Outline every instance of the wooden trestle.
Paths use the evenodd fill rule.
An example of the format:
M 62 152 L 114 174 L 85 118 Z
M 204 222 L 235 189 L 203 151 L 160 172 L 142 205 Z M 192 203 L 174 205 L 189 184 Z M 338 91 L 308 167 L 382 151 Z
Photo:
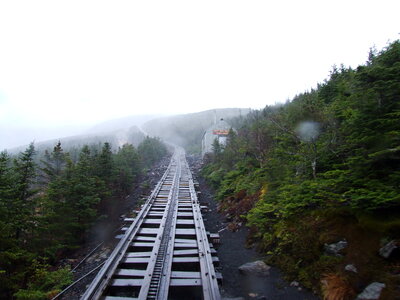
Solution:
M 192 176 L 187 163 L 183 149 L 177 148 L 165 173 L 135 218 L 125 218 L 128 225 L 124 235 L 81 299 L 131 300 L 138 299 L 220 299 L 220 294 L 214 265 L 218 264 L 216 253 L 209 242 L 202 218 L 200 205 L 197 198 Z

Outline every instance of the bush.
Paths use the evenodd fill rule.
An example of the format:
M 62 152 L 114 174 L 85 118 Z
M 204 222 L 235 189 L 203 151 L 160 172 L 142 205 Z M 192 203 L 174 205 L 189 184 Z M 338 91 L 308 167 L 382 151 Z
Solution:
M 72 283 L 72 274 L 69 267 L 61 268 L 55 271 L 49 271 L 50 266 L 46 264 L 41 263 L 35 260 L 32 265 L 30 269 L 32 273 L 27 289 L 21 289 L 15 293 L 15 297 L 19 300 L 26 300 L 30 299 L 39 300 L 49 299 L 49 296 L 54 296 L 62 290 L 62 288 Z

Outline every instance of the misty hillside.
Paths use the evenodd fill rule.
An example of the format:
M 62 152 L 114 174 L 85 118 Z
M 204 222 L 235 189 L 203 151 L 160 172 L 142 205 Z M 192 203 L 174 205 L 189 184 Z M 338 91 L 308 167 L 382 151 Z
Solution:
M 35 147 L 37 151 L 41 152 L 47 149 L 52 149 L 57 142 L 60 141 L 64 150 L 68 151 L 74 148 L 79 148 L 85 145 L 93 145 L 102 144 L 105 142 L 109 142 L 114 150 L 126 143 L 132 144 L 137 147 L 144 139 L 145 137 L 142 131 L 136 126 L 134 126 L 124 129 L 116 130 L 108 132 L 101 132 L 89 134 L 85 134 L 68 137 L 62 137 L 58 139 L 54 139 L 46 141 L 35 143 Z M 26 145 L 15 148 L 9 150 L 12 153 L 17 153 L 23 151 L 26 147 Z
M 109 120 L 99 123 L 87 130 L 87 133 L 91 134 L 100 132 L 107 133 L 123 129 L 130 128 L 133 126 L 140 127 L 148 121 L 161 117 L 160 115 L 134 115 L 127 117 Z
M 154 115 L 132 116 L 105 121 L 96 125 L 80 134 L 66 137 L 57 138 L 39 142 L 35 142 L 35 148 L 40 152 L 48 149 L 52 149 L 57 142 L 61 141 L 63 149 L 68 151 L 74 148 L 79 148 L 85 145 L 97 145 L 108 141 L 112 146 L 114 150 L 126 143 L 130 143 L 136 146 L 145 138 L 145 134 L 152 136 L 159 137 L 165 140 L 182 146 L 190 152 L 199 152 L 201 147 L 201 141 L 204 131 L 218 120 L 222 118 L 232 123 L 232 118 L 247 115 L 251 109 L 229 108 L 204 111 L 196 113 L 187 114 L 165 117 L 161 117 Z M 12 149 L 9 149 L 10 153 L 17 153 L 26 149 L 27 145 L 23 145 Z
M 195 113 L 160 118 L 146 122 L 142 127 L 146 134 L 153 136 L 157 136 L 167 141 L 180 145 L 190 152 L 200 152 L 201 146 L 201 141 L 204 131 L 218 120 L 222 118 L 229 122 L 233 118 L 247 115 L 251 109 L 235 108 L 225 108 L 223 109 L 219 109 L 211 110 Z

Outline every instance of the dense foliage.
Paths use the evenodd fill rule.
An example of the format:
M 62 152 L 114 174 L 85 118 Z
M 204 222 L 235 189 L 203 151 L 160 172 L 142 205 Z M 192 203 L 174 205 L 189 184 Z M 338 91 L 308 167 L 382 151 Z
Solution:
M 137 149 L 128 143 L 113 152 L 109 143 L 104 143 L 101 148 L 84 146 L 79 150 L 79 158 L 72 159 L 70 153 L 65 153 L 59 142 L 51 152 L 46 151 L 41 162 L 35 162 L 35 149 L 33 143 L 16 158 L 10 157 L 6 152 L 0 153 L 0 235 L 0 298 L 35 299 L 47 299 L 72 279 L 67 267 L 51 272 L 48 264 L 53 264 L 69 251 L 77 248 L 85 240 L 87 231 L 97 220 L 109 218 L 122 199 L 129 193 L 139 178 L 144 166 L 148 166 L 166 155 L 166 147 L 158 139 L 148 138 Z
M 146 137 L 144 141 L 138 146 L 138 152 L 140 157 L 141 157 L 145 167 L 149 167 L 155 163 L 161 157 L 165 156 L 167 152 L 167 149 L 160 139 L 156 138 L 154 138 Z
M 264 186 L 268 191 L 257 205 L 256 210 L 252 213 L 285 215 L 296 213 L 303 208 L 341 204 L 368 210 L 400 206 L 400 188 L 398 184 L 400 177 L 400 42 L 395 42 L 379 55 L 371 55 L 367 65 L 361 66 L 355 70 L 343 68 L 333 70 L 330 79 L 316 89 L 298 96 L 285 105 L 268 107 L 261 111 L 253 112 L 244 122 L 238 133 L 231 132 L 224 152 L 216 151 L 214 162 L 207 167 L 209 177 L 221 186 L 219 196 L 220 200 L 226 196 L 244 189 L 254 192 Z
M 226 147 L 214 143 L 214 151 L 204 169 L 204 174 L 217 189 L 217 198 L 223 202 L 222 206 L 240 205 L 241 199 L 253 199 L 248 211 L 237 217 L 247 220 L 249 225 L 253 226 L 255 234 L 267 248 L 277 250 L 273 246 L 293 243 L 297 235 L 290 235 L 291 222 L 316 211 L 348 210 L 353 214 L 366 214 L 391 218 L 400 207 L 400 42 L 396 41 L 380 52 L 372 50 L 367 63 L 355 69 L 342 67 L 333 69 L 328 80 L 321 84 L 317 88 L 299 95 L 284 105 L 268 106 L 262 110 L 251 113 L 242 123 L 237 132 L 231 132 Z M 314 229 L 310 224 L 303 224 L 305 228 L 303 233 Z

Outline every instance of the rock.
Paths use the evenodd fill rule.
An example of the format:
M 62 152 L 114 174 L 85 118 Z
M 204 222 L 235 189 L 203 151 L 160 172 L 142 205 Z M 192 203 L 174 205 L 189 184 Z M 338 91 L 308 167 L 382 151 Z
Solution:
M 249 297 L 254 298 L 258 296 L 258 294 L 256 293 L 249 293 L 248 295 Z
M 356 300 L 376 300 L 380 297 L 382 289 L 385 288 L 386 285 L 383 283 L 373 282 L 364 289 L 362 293 L 357 296 Z
M 349 264 L 345 266 L 345 270 L 351 272 L 358 273 L 358 271 L 356 267 L 352 264 Z
M 340 241 L 339 242 L 330 244 L 326 244 L 324 245 L 325 253 L 329 255 L 331 255 L 340 256 L 339 252 L 347 247 L 348 244 L 346 240 L 344 239 Z
M 234 232 L 238 231 L 239 228 L 237 223 L 232 223 L 234 222 L 230 223 L 229 223 L 227 228 L 228 228 L 229 231 Z
M 238 268 L 240 272 L 246 275 L 254 275 L 258 276 L 265 277 L 269 275 L 269 272 L 270 266 L 266 265 L 263 261 L 259 260 L 259 261 L 250 262 L 242 265 Z
M 229 215 L 231 214 L 227 214 L 226 213 L 225 218 L 227 221 L 232 221 L 233 220 L 233 216 Z
M 295 287 L 299 287 L 299 282 L 295 281 L 292 281 L 290 284 L 290 286 Z
M 393 251 L 398 248 L 397 244 L 395 240 L 392 240 L 384 246 L 385 247 L 380 248 L 379 253 L 382 257 L 387 258 L 389 258 Z
M 66 258 L 65 263 L 73 265 L 76 263 L 78 263 L 78 259 L 67 259 Z M 63 261 L 62 263 L 64 263 Z

